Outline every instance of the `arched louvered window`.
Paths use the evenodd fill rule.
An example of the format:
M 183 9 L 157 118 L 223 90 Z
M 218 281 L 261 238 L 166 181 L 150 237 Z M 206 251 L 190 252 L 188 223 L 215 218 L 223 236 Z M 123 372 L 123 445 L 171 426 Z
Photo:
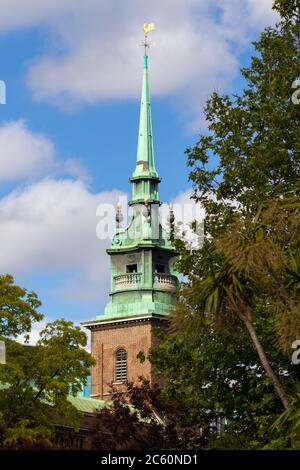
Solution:
M 126 382 L 127 380 L 127 353 L 125 349 L 121 348 L 119 348 L 116 352 L 116 360 L 115 377 L 115 381 L 118 382 Z

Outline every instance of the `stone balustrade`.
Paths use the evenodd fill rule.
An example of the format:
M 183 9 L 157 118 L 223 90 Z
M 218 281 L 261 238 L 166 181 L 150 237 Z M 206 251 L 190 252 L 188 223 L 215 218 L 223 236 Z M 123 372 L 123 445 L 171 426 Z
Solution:
M 127 273 L 123 274 L 114 276 L 114 289 L 116 290 L 135 289 L 141 287 L 142 273 Z M 170 274 L 160 273 L 153 273 L 153 288 L 161 289 L 166 290 L 176 290 L 178 286 L 178 280 L 176 276 Z
M 123 274 L 114 276 L 114 281 L 115 289 L 118 290 L 125 289 L 134 288 L 138 287 L 141 281 L 142 274 L 140 273 L 126 273 L 128 274 Z
M 168 290 L 175 290 L 178 286 L 178 280 L 176 276 L 168 274 L 160 273 L 157 273 L 153 274 L 153 287 L 156 288 L 160 288 Z

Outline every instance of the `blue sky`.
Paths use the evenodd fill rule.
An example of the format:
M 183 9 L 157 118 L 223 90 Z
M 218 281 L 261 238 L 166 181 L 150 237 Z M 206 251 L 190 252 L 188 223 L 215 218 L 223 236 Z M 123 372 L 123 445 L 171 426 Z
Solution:
M 253 49 L 251 43 L 265 26 L 273 23 L 275 16 L 271 9 L 272 0 L 154 0 L 150 3 L 143 0 L 71 0 L 2 0 L 0 16 L 0 79 L 5 81 L 7 88 L 7 104 L 0 106 L 0 244 L 2 252 L 0 259 L 0 273 L 12 273 L 18 282 L 38 293 L 43 303 L 43 311 L 49 320 L 63 316 L 76 322 L 93 318 L 102 312 L 108 293 L 108 261 L 105 249 L 109 241 L 96 239 L 96 209 L 99 204 L 116 204 L 119 195 L 131 191 L 128 179 L 134 167 L 136 153 L 140 90 L 142 75 L 142 25 L 145 20 L 155 22 L 156 29 L 151 38 L 153 43 L 150 53 L 150 80 L 156 166 L 162 179 L 160 195 L 164 201 L 187 201 L 190 193 L 184 150 L 195 142 L 199 133 L 206 130 L 201 108 L 212 91 L 229 92 L 240 90 L 243 86 L 238 67 L 248 64 Z

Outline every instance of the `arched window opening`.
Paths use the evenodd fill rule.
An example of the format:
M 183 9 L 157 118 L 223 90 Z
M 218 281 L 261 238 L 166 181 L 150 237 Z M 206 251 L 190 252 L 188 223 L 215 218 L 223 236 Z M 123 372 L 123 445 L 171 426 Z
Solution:
M 115 381 L 118 382 L 126 382 L 127 380 L 127 353 L 125 349 L 121 348 L 119 348 L 116 353 L 116 362 L 115 377 Z

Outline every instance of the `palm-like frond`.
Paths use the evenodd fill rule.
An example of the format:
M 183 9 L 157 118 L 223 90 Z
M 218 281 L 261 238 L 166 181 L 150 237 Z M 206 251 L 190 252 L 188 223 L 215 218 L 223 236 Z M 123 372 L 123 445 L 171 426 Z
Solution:
M 276 421 L 272 424 L 272 429 L 277 429 L 281 431 L 287 429 L 293 439 L 296 439 L 300 441 L 300 384 L 296 382 L 294 392 L 290 397 L 290 407 L 278 417 Z

